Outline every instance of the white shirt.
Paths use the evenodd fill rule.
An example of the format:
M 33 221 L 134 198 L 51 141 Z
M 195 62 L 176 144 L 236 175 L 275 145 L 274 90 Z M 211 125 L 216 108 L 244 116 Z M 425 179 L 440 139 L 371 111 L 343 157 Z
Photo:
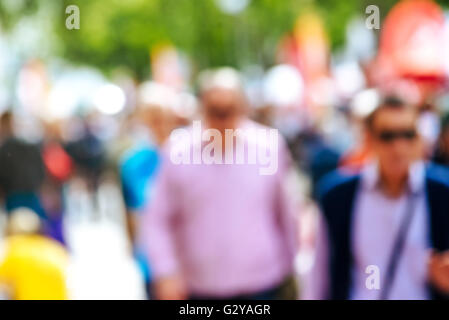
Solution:
M 406 192 L 398 198 L 390 198 L 381 191 L 378 184 L 379 180 L 377 165 L 373 163 L 364 168 L 361 175 L 361 182 L 355 201 L 352 228 L 352 251 L 354 260 L 352 267 L 352 286 L 350 290 L 350 299 L 378 299 L 383 285 L 390 254 L 398 233 L 399 228 L 406 210 L 407 200 Z M 388 299 L 403 299 L 412 300 L 429 298 L 426 285 L 427 275 L 427 264 L 430 253 L 428 218 L 425 190 L 425 165 L 421 162 L 417 162 L 410 167 L 408 189 L 418 194 L 415 204 L 413 219 L 410 225 L 402 253 L 396 271 L 394 280 L 389 295 Z M 315 261 L 315 265 L 310 278 L 309 288 L 306 288 L 306 299 L 326 299 L 329 288 L 327 236 L 323 219 L 321 219 Z M 376 289 L 366 284 L 367 280 L 373 273 L 367 271 L 368 266 L 375 266 L 379 269 L 380 288 Z

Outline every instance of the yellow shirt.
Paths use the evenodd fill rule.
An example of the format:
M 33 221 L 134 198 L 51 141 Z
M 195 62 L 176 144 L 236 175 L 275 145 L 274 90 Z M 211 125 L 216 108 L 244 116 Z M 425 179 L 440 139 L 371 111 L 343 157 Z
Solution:
M 66 276 L 66 272 L 68 264 L 68 254 L 62 245 L 55 241 L 39 235 L 17 235 L 6 238 L 4 259 L 0 263 L 0 283 L 3 283 L 12 288 L 13 296 L 12 298 L 18 300 L 60 300 L 67 299 Z

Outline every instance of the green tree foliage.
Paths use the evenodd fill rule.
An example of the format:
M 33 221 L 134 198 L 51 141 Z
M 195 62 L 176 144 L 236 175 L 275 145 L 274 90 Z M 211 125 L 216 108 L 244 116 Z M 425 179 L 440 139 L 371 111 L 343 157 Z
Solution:
M 206 67 L 223 65 L 242 66 L 252 62 L 266 66 L 274 62 L 275 50 L 281 37 L 292 29 L 296 19 L 302 10 L 313 7 L 322 15 L 333 49 L 340 46 L 344 43 L 345 29 L 348 20 L 355 16 L 364 16 L 366 5 L 377 4 L 383 17 L 396 1 L 386 0 L 252 0 L 248 8 L 240 14 L 233 16 L 221 12 L 214 0 L 26 0 L 0 0 L 0 20 L 2 27 L 8 30 L 18 23 L 22 17 L 33 14 L 42 3 L 51 1 L 58 18 L 52 21 L 59 49 L 55 54 L 75 63 L 93 65 L 107 72 L 119 66 L 127 68 L 139 78 L 147 77 L 150 71 L 149 54 L 152 47 L 161 43 L 171 43 L 186 53 L 191 59 L 197 69 Z M 77 30 L 66 30 L 65 25 L 66 14 L 64 9 L 73 3 L 80 8 L 81 18 L 81 28 Z

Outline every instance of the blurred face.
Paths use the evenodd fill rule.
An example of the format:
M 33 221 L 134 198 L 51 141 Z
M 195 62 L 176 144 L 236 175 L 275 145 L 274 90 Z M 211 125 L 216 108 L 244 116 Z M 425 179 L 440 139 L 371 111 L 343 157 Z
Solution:
M 417 113 L 409 108 L 386 108 L 378 111 L 375 116 L 370 134 L 374 153 L 377 157 L 381 175 L 390 179 L 403 179 L 407 176 L 409 166 L 419 156 L 420 144 L 416 127 L 417 117 Z
M 231 129 L 242 113 L 243 99 L 241 95 L 237 90 L 219 88 L 215 88 L 209 90 L 203 94 L 202 100 L 206 119 L 210 126 L 219 129 Z
M 165 109 L 161 107 L 154 106 L 147 109 L 142 113 L 141 117 L 144 122 L 150 129 L 156 140 L 156 141 L 161 146 L 168 137 L 170 133 L 174 128 L 174 119 L 173 115 L 170 111 Z

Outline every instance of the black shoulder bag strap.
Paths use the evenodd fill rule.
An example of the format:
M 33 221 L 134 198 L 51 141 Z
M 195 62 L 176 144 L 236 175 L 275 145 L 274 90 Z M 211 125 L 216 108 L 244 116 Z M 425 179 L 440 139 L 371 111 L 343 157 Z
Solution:
M 387 265 L 387 270 L 381 290 L 379 298 L 381 300 L 387 300 L 393 284 L 397 270 L 397 266 L 400 260 L 403 250 L 406 238 L 414 215 L 416 202 L 419 194 L 413 192 L 409 192 L 406 205 L 406 210 L 401 222 L 401 224 L 389 257 L 389 261 Z

